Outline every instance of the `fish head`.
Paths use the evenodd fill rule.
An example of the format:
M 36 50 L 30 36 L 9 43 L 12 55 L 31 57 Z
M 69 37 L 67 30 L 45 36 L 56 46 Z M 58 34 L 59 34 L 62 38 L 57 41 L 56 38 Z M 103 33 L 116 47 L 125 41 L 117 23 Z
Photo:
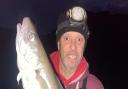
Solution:
M 35 41 L 35 39 L 37 35 L 37 33 L 33 24 L 29 17 L 25 17 L 23 20 L 22 24 L 20 23 L 17 24 L 17 39 L 21 41 L 21 40 L 25 42 L 27 44 Z
M 26 68 L 27 65 L 30 65 L 34 67 L 34 69 L 36 65 L 37 67 L 38 61 L 38 51 L 39 47 L 38 49 L 39 46 L 38 46 L 40 43 L 38 35 L 34 26 L 31 20 L 29 19 L 31 18 L 25 17 L 23 20 L 22 24 L 20 23 L 17 24 L 17 28 L 16 41 L 16 47 L 17 55 L 19 62 L 18 61 L 18 66 L 22 66 L 23 67 L 22 69 Z M 25 64 L 26 62 L 26 66 Z

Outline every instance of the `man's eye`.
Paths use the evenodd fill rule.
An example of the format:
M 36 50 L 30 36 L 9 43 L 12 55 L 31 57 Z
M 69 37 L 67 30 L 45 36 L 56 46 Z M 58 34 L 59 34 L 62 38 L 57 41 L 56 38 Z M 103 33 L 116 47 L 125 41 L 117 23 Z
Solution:
M 78 41 L 81 41 L 80 37 L 79 39 L 78 37 Z
M 69 37 L 65 37 L 64 40 L 67 41 L 69 40 Z
M 78 38 L 77 40 L 78 42 L 82 42 L 84 40 L 82 38 Z

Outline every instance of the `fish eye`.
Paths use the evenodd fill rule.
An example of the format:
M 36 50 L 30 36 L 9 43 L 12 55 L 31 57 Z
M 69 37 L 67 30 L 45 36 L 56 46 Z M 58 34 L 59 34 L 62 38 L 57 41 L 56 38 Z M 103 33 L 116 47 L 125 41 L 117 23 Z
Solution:
M 32 33 L 28 35 L 28 40 L 32 41 L 32 43 L 35 39 L 35 35 L 36 34 Z

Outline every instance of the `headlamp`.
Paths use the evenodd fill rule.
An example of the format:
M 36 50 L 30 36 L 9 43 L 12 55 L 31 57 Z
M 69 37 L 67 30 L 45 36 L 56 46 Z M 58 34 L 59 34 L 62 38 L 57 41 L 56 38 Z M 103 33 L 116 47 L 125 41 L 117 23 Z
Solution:
M 82 21 L 86 19 L 84 18 L 88 18 L 87 17 L 86 13 L 82 7 L 73 7 L 73 8 L 68 10 L 67 12 L 67 16 L 75 21 Z
M 75 31 L 80 33 L 87 39 L 89 36 L 89 31 L 87 25 L 87 15 L 85 10 L 81 7 L 75 6 L 77 7 L 74 7 L 70 9 L 66 12 L 66 16 L 64 16 L 63 20 L 62 17 L 58 19 L 62 19 L 61 23 L 60 21 L 59 23 L 56 31 L 57 39 L 58 40 L 61 36 L 63 33 L 70 31 Z

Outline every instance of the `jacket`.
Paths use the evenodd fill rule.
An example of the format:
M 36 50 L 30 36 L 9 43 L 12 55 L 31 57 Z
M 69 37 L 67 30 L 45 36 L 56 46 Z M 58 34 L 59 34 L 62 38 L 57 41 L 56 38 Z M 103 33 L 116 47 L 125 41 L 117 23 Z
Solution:
M 59 65 L 58 67 L 59 63 L 59 51 L 56 51 L 54 52 L 50 55 L 51 61 L 55 70 L 56 71 L 58 76 L 59 76 L 60 81 L 61 81 L 65 88 L 66 89 L 104 89 L 103 85 L 99 79 L 94 75 L 90 73 L 89 72 L 89 66 L 84 56 L 83 58 L 78 66 L 77 70 L 76 71 L 73 75 L 69 80 L 66 80 L 66 79 L 61 73 L 59 70 Z

